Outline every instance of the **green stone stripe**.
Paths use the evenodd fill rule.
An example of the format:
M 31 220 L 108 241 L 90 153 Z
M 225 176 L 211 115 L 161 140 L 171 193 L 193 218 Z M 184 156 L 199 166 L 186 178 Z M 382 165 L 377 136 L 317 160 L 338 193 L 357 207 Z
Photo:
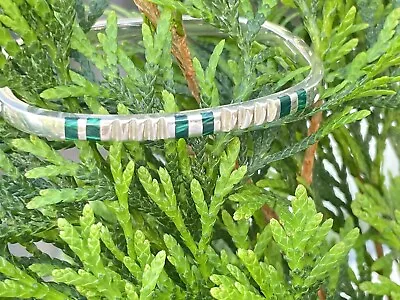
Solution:
M 96 118 L 89 118 L 87 119 L 86 130 L 86 139 L 90 141 L 99 141 L 101 140 L 100 129 L 100 119 Z
M 214 117 L 213 112 L 204 112 L 206 113 L 201 113 L 202 117 L 203 131 L 203 135 L 209 135 L 214 133 Z
M 291 100 L 290 96 L 286 95 L 279 97 L 280 101 L 280 105 L 281 107 L 280 112 L 280 116 L 281 118 L 290 114 L 291 108 Z
M 175 115 L 175 137 L 178 138 L 184 138 L 188 137 L 189 129 L 188 123 L 188 119 L 186 115 L 179 114 L 181 115 Z
M 78 119 L 76 118 L 65 118 L 64 128 L 65 134 L 65 139 L 68 140 L 77 140 L 78 138 Z
M 304 110 L 307 104 L 307 92 L 303 89 L 299 89 L 301 90 L 296 91 L 298 98 L 298 110 Z

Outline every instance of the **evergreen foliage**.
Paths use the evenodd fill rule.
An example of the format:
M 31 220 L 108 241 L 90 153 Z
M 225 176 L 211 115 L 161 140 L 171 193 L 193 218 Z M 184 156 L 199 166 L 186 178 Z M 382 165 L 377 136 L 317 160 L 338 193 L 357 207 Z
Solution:
M 281 0 L 150 0 L 160 11 L 156 26 L 145 15 L 139 40 L 120 42 L 126 33 L 119 31 L 117 14 L 106 0 L 92 0 L 85 4 L 82 0 L 0 0 L 0 87 L 8 86 L 27 103 L 60 111 L 117 114 L 172 112 L 240 102 L 277 91 L 302 79 L 309 69 L 297 63 L 278 47 L 265 47 L 256 41 L 262 23 L 267 20 L 283 25 L 308 42 L 324 63 L 325 73 L 320 105 L 271 123 L 259 130 L 214 135 L 207 137 L 142 143 L 49 141 L 17 131 L 0 119 L 0 298 L 39 299 L 348 299 L 380 299 L 385 296 L 400 300 L 400 285 L 392 280 L 399 263 L 400 239 L 399 165 L 400 151 L 399 107 L 400 57 L 400 2 L 396 0 Z M 178 62 L 171 53 L 176 32 L 182 30 L 181 15 L 200 18 L 223 33 L 225 37 L 189 37 L 193 67 L 200 92 L 200 102 L 192 96 Z M 305 149 L 319 142 L 311 184 L 300 175 Z M 307 133 L 309 117 L 321 112 L 324 120 L 316 133 Z M 96 35 L 90 28 L 104 13 L 107 17 L 106 29 Z M 53 244 L 62 253 L 54 258 L 44 251 L 39 242 Z M 20 244 L 29 254 L 20 257 L 10 250 L 11 244 Z M 73 161 L 65 157 L 65 151 L 77 151 L 80 159 Z M 247 24 L 240 24 L 240 16 L 248 19 Z M 392 165 L 392 174 L 386 171 L 387 165 Z

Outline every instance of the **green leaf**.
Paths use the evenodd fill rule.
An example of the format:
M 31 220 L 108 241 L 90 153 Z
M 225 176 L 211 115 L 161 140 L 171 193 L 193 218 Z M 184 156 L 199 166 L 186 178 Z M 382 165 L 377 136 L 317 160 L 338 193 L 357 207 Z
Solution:
M 135 252 L 137 256 L 137 259 L 143 269 L 150 262 L 153 257 L 150 251 L 150 242 L 146 239 L 144 234 L 143 233 L 143 232 L 139 230 L 135 232 L 135 238 L 134 240 Z
M 249 250 L 238 249 L 238 256 L 246 267 L 266 298 L 270 298 L 274 295 L 282 299 L 288 297 L 286 284 L 283 282 L 283 278 L 281 278 L 274 267 L 270 265 L 270 266 L 258 261 L 256 256 L 254 252 Z
M 86 1 L 90 3 L 88 3 L 88 9 L 85 9 L 84 2 L 83 4 L 81 0 L 76 0 L 76 5 L 77 15 L 79 23 L 84 30 L 85 32 L 90 30 L 90 29 L 94 24 L 97 20 L 99 18 L 102 16 L 105 10 L 109 5 L 109 1 L 107 0 L 94 0 Z
M 240 9 L 243 13 L 243 15 L 247 18 L 254 18 L 254 14 L 252 4 L 250 0 L 241 0 L 240 3 Z
M 212 86 L 212 89 L 216 89 L 215 82 L 214 84 L 215 78 L 215 76 L 219 60 L 225 45 L 225 40 L 221 40 L 216 46 L 210 58 L 208 67 L 207 68 L 205 72 L 205 76 L 206 80 L 207 83 Z M 214 107 L 219 105 L 219 99 L 218 99 L 211 94 L 212 95 L 208 95 L 212 98 L 211 106 Z
M 168 260 L 176 269 L 179 275 L 188 287 L 189 286 L 196 291 L 196 287 L 197 283 L 196 275 L 194 271 L 191 267 L 192 263 L 186 255 L 183 249 L 171 235 L 164 235 L 164 240 L 165 244 L 168 249 Z
M 93 90 L 91 94 L 89 89 L 87 91 L 86 87 L 76 86 L 70 85 L 72 86 L 62 86 L 48 89 L 40 94 L 40 97 L 47 100 L 60 99 L 64 98 L 77 97 L 90 96 L 94 97 L 98 97 L 100 93 L 99 92 L 98 90 Z
M 188 151 L 188 147 L 186 141 L 183 139 L 179 139 L 176 146 L 177 146 L 177 151 L 179 163 L 179 167 L 181 172 L 183 175 L 187 180 L 191 181 L 193 177 L 192 168 L 190 158 Z
M 219 94 L 217 86 L 215 81 L 215 77 L 217 69 L 218 64 L 225 45 L 225 40 L 221 40 L 216 46 L 213 51 L 210 57 L 208 66 L 204 72 L 200 62 L 197 58 L 194 58 L 193 63 L 199 85 L 202 92 L 202 97 L 205 102 L 207 106 L 215 107 L 219 105 Z
M 64 299 L 68 299 L 68 296 L 45 284 L 37 282 L 37 281 L 26 273 L 15 266 L 0 256 L 0 274 L 3 274 L 9 278 L 11 278 L 0 282 L 0 296 L 10 298 L 23 298 L 57 299 L 55 300 Z
M 248 238 L 248 233 L 250 226 L 250 224 L 248 220 L 241 220 L 235 223 L 231 216 L 226 210 L 222 211 L 222 218 L 224 225 L 225 225 L 228 232 L 231 236 L 233 241 L 237 248 L 248 249 L 250 245 Z
M 385 242 L 396 249 L 400 249 L 400 243 L 399 239 L 400 233 L 400 224 L 395 214 L 399 214 L 399 210 L 393 210 L 393 208 L 387 204 L 389 200 L 382 196 L 372 185 L 365 185 L 363 193 L 364 194 L 358 193 L 354 202 L 353 200 L 351 207 L 354 214 L 359 218 L 372 226 L 381 233 L 381 235 Z
M 365 282 L 361 283 L 360 288 L 364 291 L 368 292 L 370 294 L 375 295 L 379 295 L 383 296 L 388 295 L 399 295 L 400 293 L 400 285 L 399 285 L 394 282 L 389 278 L 383 276 L 379 276 L 379 279 L 378 277 L 379 282 Z
M 130 300 L 139 300 L 139 297 L 135 290 L 135 287 L 131 284 L 128 282 L 126 282 L 125 289 L 126 295 L 127 293 L 127 298 Z
M 47 206 L 52 205 L 59 203 L 75 202 L 86 201 L 88 200 L 89 192 L 91 192 L 87 189 L 80 188 L 76 189 L 67 188 L 69 189 L 63 189 L 59 190 L 55 189 L 40 190 L 40 196 L 35 197 L 27 204 L 27 208 L 32 209 L 36 209 L 43 208 Z
M 259 7 L 258 12 L 259 13 L 261 13 L 265 18 L 271 15 L 272 11 L 273 8 L 277 6 L 278 2 L 277 0 L 262 0 Z
M 336 268 L 341 264 L 351 248 L 353 247 L 359 235 L 359 231 L 357 228 L 350 231 L 342 241 L 335 245 L 327 252 L 323 246 L 327 235 L 332 225 L 332 221 L 326 221 L 322 223 L 322 213 L 317 213 L 314 202 L 307 195 L 306 189 L 300 185 L 296 190 L 295 197 L 292 201 L 292 210 L 282 210 L 279 212 L 280 220 L 272 219 L 270 225 L 273 238 L 279 247 L 285 254 L 285 258 L 289 266 L 292 285 L 300 287 L 294 295 L 300 295 L 305 292 L 310 288 L 316 288 L 316 283 L 322 281 Z
M 14 178 L 16 178 L 20 176 L 20 172 L 18 170 L 12 163 L 8 158 L 6 154 L 0 149 L 0 170 L 6 174 Z
M 83 241 L 80 235 L 76 229 L 65 219 L 58 219 L 58 227 L 60 231 L 60 238 L 64 240 L 68 245 L 71 249 L 73 251 L 77 254 L 81 261 L 85 261 L 84 260 L 86 253 L 86 249 Z M 53 271 L 53 275 L 54 277 L 54 273 Z
M 26 178 L 40 178 L 62 176 L 74 176 L 76 175 L 79 168 L 79 165 L 71 163 L 72 164 L 65 164 L 62 166 L 51 165 L 44 167 L 38 167 L 30 170 L 25 173 Z
M 273 207 L 279 202 L 283 202 L 285 199 L 280 199 L 274 194 L 268 191 L 257 188 L 253 186 L 250 188 L 245 188 L 236 193 L 229 196 L 229 200 L 233 201 L 238 203 L 239 205 L 234 214 L 234 219 L 237 220 L 249 219 L 251 216 L 265 204 L 267 204 L 271 207 Z
M 4 27 L 3 27 L 0 22 L 0 44 L 2 45 L 9 55 L 14 56 L 16 56 L 20 50 L 20 48 L 19 46 L 13 38 L 9 31 Z
M 247 274 L 246 274 L 240 270 L 237 266 L 230 264 L 229 265 L 228 263 L 227 268 L 230 273 L 237 281 L 237 282 L 241 284 L 245 287 L 250 291 L 257 293 L 257 291 L 250 282 L 248 278 L 247 279 Z
M 176 103 L 175 100 L 174 95 L 165 90 L 162 92 L 162 96 L 164 101 L 164 111 L 167 113 L 173 113 L 177 111 Z
M 29 266 L 29 269 L 35 273 L 40 277 L 51 276 L 52 272 L 56 267 L 56 266 L 49 264 L 31 264 L 33 265 Z
M 215 283 L 218 287 L 211 288 L 210 292 L 212 296 L 216 299 L 226 300 L 233 299 L 246 299 L 257 300 L 266 299 L 256 293 L 251 291 L 244 286 L 240 282 L 235 282 L 226 276 L 220 275 L 212 275 L 210 279 Z
M 198 213 L 201 217 L 203 219 L 207 218 L 209 211 L 206 203 L 204 199 L 204 196 L 203 191 L 199 182 L 195 179 L 193 179 L 191 183 L 191 193 L 194 203 L 195 201 L 196 208 Z
M 321 280 L 328 274 L 332 271 L 347 257 L 348 253 L 355 243 L 359 235 L 359 229 L 355 228 L 345 236 L 345 238 L 340 242 L 332 247 L 322 258 L 313 269 L 308 277 L 305 281 L 306 286 L 310 286 L 316 282 L 316 281 Z
M 71 48 L 78 51 L 84 55 L 88 59 L 94 63 L 99 70 L 104 71 L 107 65 L 106 60 L 99 55 L 96 50 L 91 44 L 89 40 L 80 26 L 75 25 L 73 29 L 73 33 L 71 41 Z
M 281 79 L 276 83 L 276 90 L 278 90 L 291 81 L 300 75 L 310 70 L 310 67 L 308 66 L 304 66 L 306 67 L 302 67 L 290 72 Z
M 383 28 L 380 32 L 377 41 L 372 48 L 368 49 L 367 53 L 368 55 L 368 62 L 372 62 L 388 50 L 392 43 L 390 43 L 391 39 L 392 39 L 396 32 L 396 27 L 398 26 L 400 19 L 400 8 L 392 9 L 391 13 L 387 17 Z
M 35 136 L 30 136 L 30 140 L 26 139 L 15 139 L 11 141 L 12 146 L 16 148 L 17 150 L 30 153 L 38 157 L 40 157 L 56 165 L 60 166 L 64 164 L 69 162 L 61 156 L 61 154 L 53 149 L 43 140 Z
M 173 222 L 180 233 L 182 237 L 186 244 L 194 255 L 197 251 L 197 247 L 195 242 L 185 223 L 183 218 L 182 213 L 178 208 L 175 193 L 169 173 L 165 169 L 161 168 L 158 171 L 158 172 L 163 189 L 163 193 L 161 193 L 160 185 L 157 180 L 152 178 L 149 172 L 145 167 L 141 167 L 138 171 L 139 180 L 146 191 L 148 195 L 157 205 Z
M 322 28 L 321 33 L 322 31 L 323 38 L 329 39 L 331 37 L 333 28 L 333 23 L 335 18 L 335 14 L 337 6 L 337 2 L 333 0 L 326 0 L 328 1 L 324 1 L 323 10 L 323 15 L 322 22 L 323 20 Z
M 150 265 L 146 265 L 144 271 L 142 279 L 142 287 L 140 290 L 140 300 L 151 299 L 152 297 L 152 293 L 156 285 L 160 275 L 164 267 L 166 256 L 166 252 L 162 251 L 157 254 L 153 260 Z
M 25 18 L 24 18 L 22 13 L 17 4 L 10 0 L 5 0 L 0 3 L 0 7 L 4 10 L 5 15 L 0 15 L 0 22 L 4 24 L 7 27 L 11 28 L 15 32 L 20 35 L 26 44 L 30 44 L 37 40 L 37 36 L 36 35 Z
M 110 79 L 116 77 L 118 72 L 118 67 L 117 63 L 118 59 L 117 54 L 118 44 L 117 35 L 118 33 L 117 16 L 115 12 L 112 12 L 108 15 L 106 28 L 105 35 L 98 34 L 99 40 L 103 47 L 106 57 L 107 63 L 110 73 Z
M 331 52 L 326 56 L 326 62 L 332 64 L 336 63 L 338 61 L 351 52 L 355 50 L 359 42 L 358 38 L 353 38 L 348 41 L 341 46 L 337 51 Z
M 128 165 L 127 165 L 125 170 L 123 170 L 122 163 L 123 145 L 119 142 L 114 142 L 110 147 L 109 156 L 111 172 L 114 179 L 114 186 L 118 199 L 118 204 L 114 208 L 118 221 L 122 227 L 124 232 L 126 242 L 128 246 L 128 253 L 131 258 L 135 257 L 135 252 L 133 248 L 132 242 L 134 234 L 133 228 L 131 220 L 131 215 L 129 209 L 128 198 L 128 194 L 133 177 L 135 168 L 135 165 L 133 161 L 129 161 Z
M 105 245 L 119 261 L 123 262 L 125 255 L 116 245 L 110 232 L 108 228 L 104 226 L 101 229 L 100 237 L 102 241 Z
M 81 234 L 84 239 L 88 239 L 91 233 L 91 228 L 93 224 L 94 226 L 95 220 L 95 219 L 93 211 L 89 204 L 86 204 L 84 208 L 82 214 L 82 215 L 79 220 L 81 228 Z
M 265 158 L 264 163 L 267 164 L 287 158 L 295 154 L 308 148 L 309 146 L 314 144 L 334 130 L 341 127 L 345 125 L 362 119 L 370 115 L 370 111 L 365 110 L 360 111 L 348 114 L 346 111 L 332 116 L 327 120 L 323 124 L 321 128 L 314 134 L 308 137 L 297 143 L 292 145 L 281 151 L 269 155 Z
M 267 225 L 268 226 L 265 226 L 261 233 L 258 234 L 257 239 L 256 245 L 254 247 L 254 252 L 259 260 L 263 255 L 264 255 L 268 245 L 271 241 L 272 240 L 272 236 L 271 227 Z

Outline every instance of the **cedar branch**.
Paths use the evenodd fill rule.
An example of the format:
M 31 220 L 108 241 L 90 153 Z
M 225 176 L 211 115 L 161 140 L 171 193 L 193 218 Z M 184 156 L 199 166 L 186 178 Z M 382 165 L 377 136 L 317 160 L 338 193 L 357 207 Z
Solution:
M 172 53 L 176 58 L 188 84 L 189 89 L 194 97 L 199 104 L 200 102 L 200 95 L 199 88 L 198 84 L 196 80 L 196 76 L 190 52 L 187 41 L 186 33 L 183 27 L 178 29 L 176 25 L 173 25 L 171 30 L 172 34 Z M 146 0 L 133 0 L 136 5 L 141 12 L 147 17 L 154 26 L 156 26 L 160 16 L 160 12 L 156 5 Z
M 318 143 L 315 143 L 315 144 L 311 146 L 306 150 L 303 162 L 301 175 L 306 181 L 310 186 L 313 180 L 313 171 L 315 159 L 315 155 L 318 147 Z M 308 132 L 308 136 L 309 136 L 315 133 L 319 130 L 323 117 L 322 112 L 318 112 L 312 117 L 310 126 Z M 319 107 L 322 103 L 323 102 L 319 101 L 314 106 Z

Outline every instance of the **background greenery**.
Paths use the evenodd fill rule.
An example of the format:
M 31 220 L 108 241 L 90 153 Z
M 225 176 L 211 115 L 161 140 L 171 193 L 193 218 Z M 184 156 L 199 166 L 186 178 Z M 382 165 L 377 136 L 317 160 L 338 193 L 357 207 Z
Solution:
M 142 30 L 144 41 L 130 47 L 117 42 L 116 14 L 107 10 L 108 29 L 96 38 L 85 33 L 109 5 L 106 1 L 92 0 L 86 8 L 81 1 L 45 0 L 1 0 L 0 8 L 0 85 L 9 87 L 28 102 L 38 106 L 67 111 L 88 111 L 99 113 L 173 112 L 196 106 L 207 107 L 246 100 L 274 91 L 301 78 L 296 65 L 276 48 L 260 48 L 254 39 L 264 19 L 282 24 L 308 42 L 322 59 L 326 70 L 320 105 L 273 123 L 261 130 L 183 140 L 141 143 L 54 142 L 19 132 L 0 120 L 0 273 L 0 297 L 46 299 L 318 299 L 378 299 L 385 295 L 400 300 L 400 286 L 390 279 L 398 266 L 400 243 L 399 173 L 400 133 L 398 124 L 400 44 L 399 28 L 400 10 L 398 1 L 332 0 L 259 1 L 235 0 L 154 1 L 162 12 L 155 25 L 146 17 Z M 225 42 L 209 40 L 191 44 L 194 68 L 199 89 L 200 105 L 193 98 L 179 65 L 171 53 L 176 38 L 170 31 L 181 33 L 181 13 L 200 17 L 228 35 Z M 306 171 L 304 150 L 319 141 L 312 173 Z M 54 245 L 64 253 L 56 259 L 40 249 L 44 242 Z M 24 256 L 12 255 L 9 244 L 21 244 L 27 251 Z M 78 149 L 79 161 L 67 159 L 62 155 L 66 149 Z M 248 26 L 240 28 L 238 15 L 249 18 Z M 347 259 L 350 249 L 356 260 L 350 267 Z M 313 125 L 321 125 L 314 133 L 307 130 Z M 14 37 L 20 37 L 25 43 L 18 45 Z M 390 174 L 384 165 L 392 165 Z

